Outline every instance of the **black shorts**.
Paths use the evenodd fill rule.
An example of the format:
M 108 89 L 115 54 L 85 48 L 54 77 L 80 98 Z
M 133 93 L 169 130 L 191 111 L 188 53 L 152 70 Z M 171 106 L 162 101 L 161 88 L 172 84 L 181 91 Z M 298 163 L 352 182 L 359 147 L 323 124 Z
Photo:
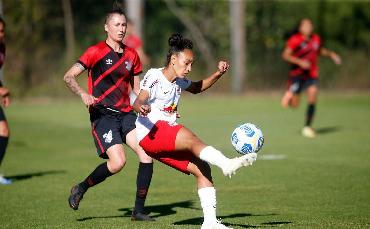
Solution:
M 288 86 L 287 90 L 292 92 L 295 94 L 299 94 L 310 86 L 314 85 L 318 85 L 318 79 L 310 78 L 311 77 L 294 76 L 296 77 L 291 77 L 288 79 L 288 83 L 287 86 Z
M 3 108 L 0 106 L 0 121 L 6 121 L 5 113 L 4 112 Z
M 121 144 L 126 143 L 126 135 L 130 132 L 136 128 L 135 123 L 137 116 L 133 111 L 127 113 L 114 111 L 108 109 L 103 107 L 97 108 L 90 108 L 90 118 L 92 129 L 92 133 L 97 150 L 97 154 L 104 159 L 108 159 L 106 152 L 108 148 L 116 144 Z

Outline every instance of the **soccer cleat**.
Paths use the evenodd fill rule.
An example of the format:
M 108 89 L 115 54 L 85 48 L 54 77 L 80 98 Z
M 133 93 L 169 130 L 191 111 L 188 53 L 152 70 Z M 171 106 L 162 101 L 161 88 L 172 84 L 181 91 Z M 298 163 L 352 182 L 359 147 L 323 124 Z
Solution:
M 85 192 L 80 186 L 78 183 L 77 185 L 73 186 L 71 190 L 71 194 L 68 200 L 70 207 L 74 210 L 78 210 L 79 204 L 82 199 Z
M 316 137 L 316 133 L 315 132 L 311 127 L 307 126 L 305 126 L 302 130 L 302 134 L 303 136 L 308 138 L 312 138 Z
M 206 223 L 204 222 L 201 227 L 201 229 L 234 229 L 229 227 L 228 227 L 221 223 L 221 221 L 217 221 L 219 220 L 216 221 L 211 223 Z
M 237 158 L 229 159 L 229 161 L 227 165 L 222 169 L 224 175 L 230 177 L 235 174 L 238 169 L 244 166 L 248 166 L 252 165 L 255 160 L 256 162 L 257 157 L 257 153 L 249 153 Z
M 12 183 L 12 180 L 11 179 L 7 179 L 2 175 L 0 175 L 0 184 L 3 185 L 8 185 Z
M 134 211 L 133 210 L 131 217 L 131 221 L 155 221 L 155 219 L 143 213 L 137 213 Z

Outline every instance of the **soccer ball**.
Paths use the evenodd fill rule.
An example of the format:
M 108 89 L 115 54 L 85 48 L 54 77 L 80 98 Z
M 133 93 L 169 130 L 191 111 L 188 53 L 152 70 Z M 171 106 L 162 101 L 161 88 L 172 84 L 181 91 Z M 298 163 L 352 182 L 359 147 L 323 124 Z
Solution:
M 255 153 L 256 153 L 262 148 L 264 141 L 263 133 L 262 132 L 258 127 L 253 124 L 249 123 L 246 123 L 239 126 L 232 132 L 231 137 L 231 142 L 236 151 L 242 154 Z

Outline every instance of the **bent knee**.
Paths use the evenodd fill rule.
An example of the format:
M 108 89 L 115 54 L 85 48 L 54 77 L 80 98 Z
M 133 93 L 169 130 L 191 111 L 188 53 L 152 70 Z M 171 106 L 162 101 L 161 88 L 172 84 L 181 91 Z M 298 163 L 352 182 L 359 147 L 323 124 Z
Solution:
M 110 172 L 113 173 L 117 173 L 121 171 L 125 165 L 126 164 L 126 160 L 122 158 L 123 159 L 117 159 L 113 161 L 109 161 L 108 163 Z

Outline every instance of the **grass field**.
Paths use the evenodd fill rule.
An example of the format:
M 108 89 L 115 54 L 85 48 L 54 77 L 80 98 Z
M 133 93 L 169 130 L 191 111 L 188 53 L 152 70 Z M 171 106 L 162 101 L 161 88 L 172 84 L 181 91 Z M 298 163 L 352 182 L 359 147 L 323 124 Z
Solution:
M 231 146 L 229 138 L 234 126 L 247 121 L 258 124 L 264 132 L 265 144 L 256 163 L 251 167 L 242 169 L 231 179 L 225 178 L 219 169 L 212 167 L 218 200 L 218 215 L 226 225 L 236 228 L 370 228 L 370 92 L 357 93 L 321 93 L 314 125 L 320 135 L 315 139 L 307 139 L 299 136 L 305 110 L 304 100 L 298 110 L 284 110 L 279 107 L 279 94 L 265 95 L 247 95 L 242 97 L 213 95 L 184 97 L 180 109 L 182 117 L 179 121 L 189 127 L 206 142 L 221 150 L 228 156 L 237 156 Z M 12 185 L 0 186 L 0 228 L 200 228 L 202 214 L 193 177 L 184 175 L 159 163 L 155 163 L 154 174 L 147 202 L 147 208 L 158 221 L 149 223 L 131 222 L 129 217 L 134 201 L 135 183 L 138 160 L 131 150 L 127 152 L 128 162 L 123 171 L 90 190 L 85 196 L 77 212 L 69 208 L 67 200 L 71 186 L 85 177 L 102 161 L 96 156 L 91 136 L 87 112 L 78 99 L 65 101 L 30 101 L 16 102 L 6 110 L 12 133 L 9 149 L 0 170 L 15 181 Z

